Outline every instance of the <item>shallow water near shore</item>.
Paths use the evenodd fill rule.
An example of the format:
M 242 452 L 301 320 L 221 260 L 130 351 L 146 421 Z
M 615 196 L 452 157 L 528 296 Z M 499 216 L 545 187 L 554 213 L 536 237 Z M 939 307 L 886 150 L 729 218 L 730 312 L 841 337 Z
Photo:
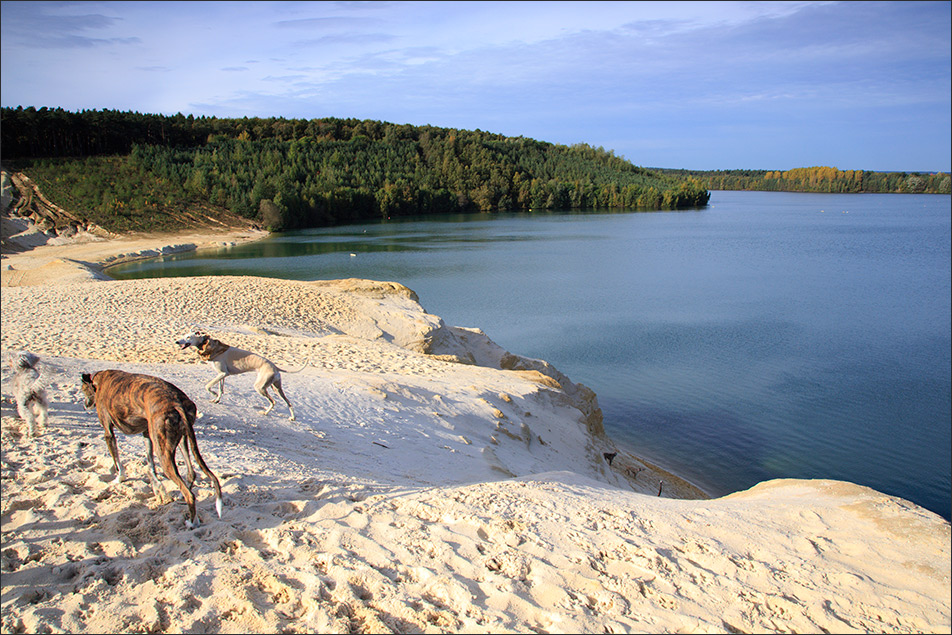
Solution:
M 405 220 L 288 233 L 222 250 L 190 253 L 112 267 L 106 273 L 116 278 L 215 275 L 252 275 L 304 280 L 356 277 L 400 282 L 417 292 L 424 307 L 453 325 L 478 327 L 511 352 L 549 361 L 570 377 L 596 390 L 610 436 L 639 454 L 721 496 L 772 478 L 825 478 L 851 481 L 910 500 L 950 518 L 952 339 L 950 335 L 950 198 L 946 196 L 712 192 L 711 204 L 702 210 L 640 213 L 579 212 L 472 215 Z

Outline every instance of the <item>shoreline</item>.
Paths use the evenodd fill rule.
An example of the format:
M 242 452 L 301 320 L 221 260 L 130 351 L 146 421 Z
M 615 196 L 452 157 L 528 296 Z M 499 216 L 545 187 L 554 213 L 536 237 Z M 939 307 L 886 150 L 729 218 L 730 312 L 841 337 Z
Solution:
M 952 525 L 922 507 L 855 484 L 824 480 L 773 480 L 721 498 L 675 498 L 676 477 L 604 436 L 594 394 L 545 363 L 508 354 L 477 329 L 454 328 L 421 308 L 413 291 L 397 283 L 356 280 L 304 282 L 237 276 L 111 280 L 97 267 L 109 248 L 135 259 L 172 245 L 217 245 L 223 233 L 147 244 L 142 237 L 86 251 L 50 248 L 3 258 L 2 354 L 26 348 L 43 359 L 51 419 L 33 438 L 11 402 L 13 371 L 3 364 L 0 628 L 5 632 L 425 632 L 429 633 L 622 632 L 948 632 L 952 625 Z M 124 370 L 163 377 L 192 397 L 200 413 L 195 425 L 201 453 L 221 482 L 225 508 L 219 518 L 207 479 L 196 482 L 200 528 L 186 529 L 184 499 L 173 487 L 169 504 L 157 502 L 146 477 L 141 440 L 121 435 L 118 445 L 129 478 L 117 484 L 96 414 L 83 409 L 78 375 L 117 366 Z M 204 391 L 215 371 L 174 342 L 196 326 L 237 347 L 255 351 L 287 369 L 282 382 L 298 416 L 292 422 L 282 401 L 265 417 L 252 374 L 230 377 L 220 403 Z M 663 496 L 649 474 L 665 480 Z M 612 467 L 602 456 L 617 451 Z
M 219 232 L 182 232 L 174 234 L 139 234 L 115 238 L 83 237 L 58 244 L 37 246 L 15 254 L 4 254 L 0 264 L 1 286 L 8 287 L 59 284 L 89 280 L 116 281 L 105 273 L 109 266 L 171 254 L 217 248 L 260 240 L 270 235 L 267 231 L 243 229 Z M 661 465 L 658 461 L 651 461 L 639 455 L 633 447 L 619 442 L 604 433 L 619 454 L 619 468 L 634 481 L 639 473 L 645 470 L 664 482 L 664 487 L 677 498 L 698 499 L 711 499 L 712 495 L 694 482 Z M 38 277 L 34 269 L 42 272 Z
M 89 235 L 81 235 L 76 238 L 36 244 L 37 238 L 20 239 L 21 251 L 1 254 L 0 271 L 3 275 L 2 286 L 29 286 L 45 284 L 61 284 L 74 280 L 115 280 L 105 274 L 104 270 L 112 265 L 155 257 L 167 254 L 218 248 L 229 245 L 259 240 L 269 235 L 265 230 L 234 229 L 212 232 L 185 231 L 173 234 L 132 234 L 118 238 L 105 238 Z M 22 233 L 12 236 L 11 242 L 17 243 Z

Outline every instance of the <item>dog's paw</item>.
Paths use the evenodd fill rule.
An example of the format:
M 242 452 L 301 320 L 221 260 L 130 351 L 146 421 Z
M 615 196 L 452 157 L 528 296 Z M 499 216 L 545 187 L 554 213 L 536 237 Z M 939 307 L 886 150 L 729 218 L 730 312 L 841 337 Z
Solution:
M 196 529 L 201 525 L 200 521 L 196 515 L 194 522 L 187 518 L 185 520 L 185 524 L 187 529 L 192 530 Z

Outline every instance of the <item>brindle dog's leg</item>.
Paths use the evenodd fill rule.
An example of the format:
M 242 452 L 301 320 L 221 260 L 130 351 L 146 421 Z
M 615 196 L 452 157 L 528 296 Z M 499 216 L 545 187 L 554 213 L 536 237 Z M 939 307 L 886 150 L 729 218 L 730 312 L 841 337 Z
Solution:
M 164 422 L 156 427 L 156 442 L 159 447 L 160 460 L 166 476 L 176 484 L 182 492 L 189 509 L 189 516 L 185 523 L 189 529 L 197 527 L 200 523 L 197 517 L 196 500 L 190 486 L 185 483 L 178 471 L 175 461 L 175 454 L 183 432 L 182 426 L 187 426 L 187 422 L 181 421 L 181 417 L 176 413 L 168 413 L 164 415 Z
M 187 469 L 186 479 L 190 488 L 193 487 L 196 480 L 196 473 L 193 467 L 189 449 L 189 443 L 188 436 L 184 435 L 182 439 L 182 450 Z
M 148 431 L 143 433 L 146 444 L 146 455 L 147 459 L 148 475 L 153 492 L 160 504 L 166 504 L 172 501 L 166 490 L 159 480 L 154 462 L 153 449 L 153 443 Z
M 125 476 L 123 469 L 118 456 L 118 444 L 113 430 L 111 418 L 106 413 L 99 413 L 100 422 L 104 428 L 105 432 L 104 438 L 111 456 L 113 460 L 116 471 L 116 478 L 111 482 L 115 484 L 122 482 Z

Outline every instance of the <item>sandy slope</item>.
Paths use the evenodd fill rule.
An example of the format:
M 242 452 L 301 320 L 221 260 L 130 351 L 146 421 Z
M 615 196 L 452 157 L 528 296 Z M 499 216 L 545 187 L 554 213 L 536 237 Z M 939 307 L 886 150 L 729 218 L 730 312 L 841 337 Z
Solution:
M 43 246 L 3 260 L 2 354 L 26 348 L 43 356 L 53 405 L 51 425 L 33 440 L 6 399 L 2 411 L 2 598 L 2 632 L 531 632 L 948 632 L 950 628 L 950 525 L 925 509 L 865 488 L 834 481 L 772 481 L 719 500 L 684 500 L 697 491 L 625 454 L 610 469 L 601 454 L 616 448 L 601 432 L 595 396 L 542 362 L 508 355 L 477 330 L 453 328 L 422 310 L 413 293 L 397 284 L 360 281 L 305 283 L 234 277 L 102 282 L 94 263 L 171 244 L 155 236 L 122 244 Z M 200 529 L 188 531 L 180 493 L 170 505 L 156 506 L 143 472 L 140 439 L 120 439 L 129 479 L 114 485 L 98 421 L 79 404 L 78 373 L 112 367 L 158 375 L 176 383 L 199 404 L 198 436 L 203 455 L 221 479 L 226 502 L 222 520 L 216 517 L 207 481 L 198 483 Z M 283 380 L 299 419 L 291 423 L 282 403 L 266 418 L 248 375 L 228 378 L 222 404 L 210 404 L 203 387 L 213 374 L 192 351 L 179 351 L 172 342 L 195 325 L 294 369 L 309 357 L 312 365 Z M 234 237 L 195 236 L 174 244 L 206 244 Z M 10 369 L 3 365 L 3 393 L 10 395 Z M 656 496 L 660 478 L 666 479 L 665 497 Z

